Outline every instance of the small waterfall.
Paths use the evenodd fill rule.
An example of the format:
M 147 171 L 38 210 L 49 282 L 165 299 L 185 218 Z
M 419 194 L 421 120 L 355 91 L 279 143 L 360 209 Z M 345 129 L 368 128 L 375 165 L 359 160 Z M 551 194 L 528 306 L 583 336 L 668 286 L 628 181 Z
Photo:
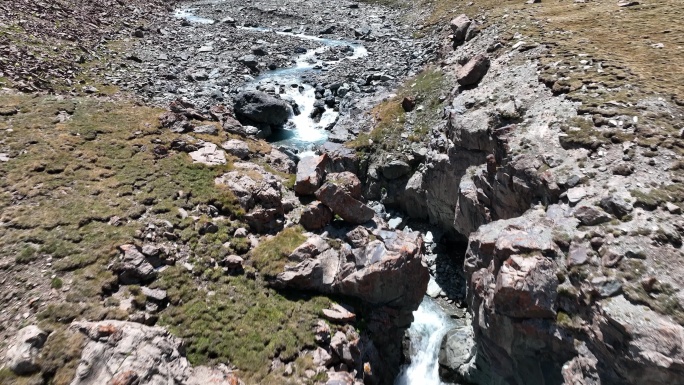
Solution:
M 414 321 L 408 330 L 411 342 L 412 352 L 411 363 L 403 368 L 395 381 L 395 385 L 442 385 L 438 372 L 438 357 L 442 338 L 453 326 L 453 322 L 432 299 L 426 296 L 418 309 L 413 313 Z

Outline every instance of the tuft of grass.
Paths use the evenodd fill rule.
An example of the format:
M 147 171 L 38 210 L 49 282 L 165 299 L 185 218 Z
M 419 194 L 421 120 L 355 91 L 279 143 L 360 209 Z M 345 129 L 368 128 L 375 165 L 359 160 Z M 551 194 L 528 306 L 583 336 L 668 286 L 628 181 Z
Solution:
M 409 137 L 412 142 L 422 142 L 426 140 L 430 129 L 435 123 L 441 119 L 441 107 L 440 94 L 447 91 L 448 83 L 442 70 L 435 67 L 429 67 L 422 72 L 404 83 L 395 96 L 377 105 L 372 111 L 376 123 L 370 133 L 361 134 L 354 140 L 346 144 L 351 148 L 362 149 L 369 146 L 369 139 L 376 145 L 386 150 L 392 150 L 398 148 L 405 140 L 400 136 L 407 128 L 406 120 L 407 114 L 402 107 L 402 100 L 406 97 L 412 97 L 416 99 L 416 104 L 423 107 L 422 111 L 414 110 L 416 124 L 410 127 Z
M 242 276 L 223 276 L 201 288 L 188 271 L 180 267 L 171 267 L 162 272 L 154 286 L 168 290 L 172 305 L 160 313 L 159 324 L 168 326 L 172 333 L 184 339 L 187 345 L 187 356 L 194 365 L 223 363 L 235 365 L 241 372 L 241 378 L 249 383 L 263 383 L 269 371 L 268 362 L 277 357 L 285 362 L 294 361 L 302 349 L 315 346 L 313 331 L 321 310 L 329 306 L 330 301 L 324 297 L 296 296 L 277 292 L 267 287 L 265 283 Z
M 297 247 L 307 240 L 303 233 L 303 228 L 300 226 L 296 226 L 285 229 L 272 238 L 262 242 L 252 251 L 250 259 L 254 262 L 254 267 L 266 276 L 274 276 L 283 271 L 285 265 L 289 256 L 294 250 Z

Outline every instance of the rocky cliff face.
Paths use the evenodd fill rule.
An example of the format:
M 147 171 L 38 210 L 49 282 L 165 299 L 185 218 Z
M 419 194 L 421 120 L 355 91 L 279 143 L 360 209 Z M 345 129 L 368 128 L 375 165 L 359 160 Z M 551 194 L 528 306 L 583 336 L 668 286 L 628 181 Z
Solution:
M 679 354 L 682 329 L 681 280 L 674 271 L 680 267 L 682 224 L 677 159 L 682 132 L 665 129 L 653 145 L 648 138 L 662 113 L 681 118 L 682 109 L 662 98 L 658 104 L 646 97 L 631 104 L 607 101 L 603 106 L 586 102 L 596 87 L 578 88 L 570 99 L 544 79 L 548 68 L 541 68 L 538 59 L 544 57 L 547 47 L 502 42 L 495 27 L 480 31 L 476 38 L 460 41 L 456 50 L 443 58 L 442 66 L 457 77 L 473 70 L 478 54 L 488 51 L 487 71 L 476 86 L 458 87 L 447 100 L 442 123 L 433 128 L 426 143 L 425 159 L 397 181 L 372 170 L 381 170 L 388 155 L 371 157 L 368 176 L 370 191 L 388 191 L 385 203 L 399 207 L 413 217 L 428 220 L 469 243 L 464 267 L 467 284 L 466 300 L 472 317 L 472 335 L 467 326 L 446 335 L 440 360 L 443 377 L 482 384 L 599 384 L 678 383 L 684 379 Z M 599 92 L 618 92 L 598 85 Z M 405 148 L 399 156 L 411 156 Z

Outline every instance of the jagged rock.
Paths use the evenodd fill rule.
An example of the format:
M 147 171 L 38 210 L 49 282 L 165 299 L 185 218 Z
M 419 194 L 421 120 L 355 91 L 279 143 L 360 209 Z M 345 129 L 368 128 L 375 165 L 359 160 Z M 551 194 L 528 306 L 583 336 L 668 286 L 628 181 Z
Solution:
M 224 185 L 230 189 L 237 197 L 241 205 L 245 210 L 249 210 L 259 205 L 265 208 L 282 208 L 282 185 L 279 179 L 274 175 L 266 171 L 261 167 L 252 163 L 241 163 L 234 164 L 236 170 L 225 174 L 215 179 L 215 184 Z
M 292 108 L 286 101 L 273 97 L 263 92 L 257 91 L 245 91 L 236 96 L 234 108 L 238 118 L 245 118 L 251 121 L 271 125 L 284 125 L 292 114 Z
M 347 233 L 346 237 L 353 247 L 357 248 L 364 247 L 368 244 L 370 234 L 365 228 L 361 226 L 357 226 L 357 227 Z
M 248 145 L 243 141 L 235 139 L 231 139 L 221 144 L 221 147 L 229 154 L 243 160 L 249 158 L 250 154 L 250 150 Z
M 341 371 L 339 372 L 328 372 L 328 380 L 324 385 L 353 385 L 355 384 L 353 375 L 348 372 Z
M 325 309 L 321 312 L 324 318 L 330 321 L 344 324 L 354 322 L 356 319 L 356 315 L 343 307 L 337 304 L 333 304 L 331 309 Z
M 303 209 L 299 222 L 306 230 L 311 231 L 319 230 L 323 228 L 331 222 L 333 218 L 333 214 L 332 210 L 318 201 L 314 201 Z
M 316 193 L 316 197 L 324 204 L 332 209 L 333 212 L 341 217 L 346 221 L 353 224 L 362 224 L 371 220 L 375 215 L 374 211 L 360 201 L 354 198 L 343 188 L 327 181 Z
M 611 220 L 611 216 L 599 208 L 594 206 L 582 205 L 577 207 L 574 211 L 574 215 L 583 225 L 592 226 L 607 222 Z
M 167 301 L 168 297 L 166 290 L 158 289 L 152 289 L 148 287 L 144 286 L 140 288 L 142 293 L 148 300 L 160 303 Z
M 393 160 L 388 163 L 382 166 L 381 169 L 382 174 L 385 178 L 390 180 L 397 179 L 407 174 L 412 170 L 409 164 L 403 161 L 399 160 Z
M 513 255 L 503 262 L 496 280 L 496 287 L 493 295 L 495 312 L 514 318 L 556 318 L 556 299 L 557 293 L 556 289 L 559 283 L 556 274 L 555 264 L 547 258 L 539 256 L 521 256 Z
M 605 197 L 601 199 L 600 205 L 603 209 L 621 219 L 633 211 L 633 205 L 628 202 L 621 197 L 616 195 L 611 195 Z
M 13 341 L 6 351 L 6 357 L 8 368 L 17 375 L 23 376 L 32 374 L 40 370 L 40 366 L 37 359 L 40 351 L 47 339 L 48 334 L 35 325 L 31 325 L 25 327 L 18 331 Z
M 280 208 L 257 208 L 246 214 L 245 213 L 244 219 L 251 228 L 258 233 L 263 233 L 281 229 L 283 226 L 283 210 L 281 206 Z
M 102 321 L 100 322 L 74 322 L 68 329 L 73 332 L 79 332 L 89 338 L 83 350 L 76 375 L 71 384 L 76 385 L 128 384 L 147 385 L 166 383 L 189 385 L 208 384 L 230 385 L 243 384 L 226 367 L 209 368 L 205 367 L 191 367 L 183 354 L 184 350 L 182 340 L 172 336 L 164 328 L 147 326 L 137 323 L 118 321 Z
M 193 128 L 193 132 L 196 134 L 215 135 L 219 134 L 218 133 L 218 128 L 214 125 L 211 124 L 207 125 L 203 125 L 197 126 Z
M 462 14 L 451 20 L 450 25 L 451 29 L 453 33 L 453 40 L 456 45 L 463 43 L 466 39 L 466 35 L 471 24 L 470 18 L 464 14 Z
M 407 233 L 395 231 L 379 231 L 376 236 L 381 239 L 368 246 L 363 252 L 362 263 L 347 263 L 344 254 L 333 249 L 326 249 L 316 256 L 314 250 L 323 250 L 314 243 L 307 242 L 302 247 L 302 252 L 298 251 L 289 258 L 295 262 L 302 261 L 294 265 L 287 265 L 284 272 L 277 275 L 275 282 L 276 286 L 310 290 L 355 297 L 374 305 L 385 305 L 400 308 L 406 307 L 414 310 L 421 301 L 427 287 L 429 279 L 428 271 L 421 258 L 422 240 L 419 233 Z
M 284 173 L 291 174 L 296 172 L 296 164 L 288 155 L 283 152 L 273 148 L 270 153 L 265 156 L 265 161 L 269 164 L 276 170 Z
M 228 255 L 222 262 L 223 266 L 224 266 L 230 270 L 241 270 L 243 267 L 244 259 L 241 257 L 237 255 Z
M 119 282 L 124 285 L 137 284 L 149 282 L 156 278 L 156 272 L 153 266 L 139 250 L 133 245 L 121 245 L 119 248 L 123 253 L 119 261 L 114 264 L 112 268 L 114 272 L 118 275 Z
M 326 142 L 320 147 L 320 151 L 325 154 L 327 154 L 330 159 L 330 163 L 329 167 L 331 172 L 339 172 L 348 171 L 358 175 L 358 163 L 359 161 L 354 150 L 340 143 Z
M 320 156 L 304 157 L 297 166 L 297 171 L 294 189 L 297 194 L 302 195 L 310 195 L 314 194 L 324 181 L 326 167 L 330 159 L 326 154 Z
M 289 257 L 289 260 L 299 262 L 314 258 L 324 252 L 330 249 L 330 246 L 324 239 L 317 235 L 314 235 L 301 245 L 294 250 Z
M 215 143 L 205 142 L 200 149 L 189 153 L 189 155 L 192 159 L 194 163 L 200 163 L 208 165 L 217 165 L 226 164 L 225 154 L 222 149 L 221 151 Z
M 318 347 L 313 353 L 313 359 L 314 365 L 327 367 L 333 364 L 335 361 L 329 352 L 322 348 Z
M 347 192 L 354 198 L 360 200 L 362 197 L 362 192 L 361 183 L 358 177 L 354 174 L 350 172 L 342 172 L 338 173 L 332 173 L 327 175 L 326 180 L 327 181 L 336 185 L 342 188 Z
M 472 366 L 475 365 L 475 358 L 477 350 L 474 339 L 472 327 L 468 325 L 456 328 L 451 330 L 446 333 L 442 340 L 439 353 L 438 360 L 440 367 L 447 368 L 449 372 L 457 374 L 460 377 L 455 379 L 459 382 L 463 382 L 468 379 L 468 373 L 472 370 Z
M 458 83 L 463 86 L 471 86 L 477 84 L 485 75 L 489 69 L 490 65 L 490 60 L 485 54 L 479 54 L 474 57 L 465 65 L 458 70 L 457 77 Z

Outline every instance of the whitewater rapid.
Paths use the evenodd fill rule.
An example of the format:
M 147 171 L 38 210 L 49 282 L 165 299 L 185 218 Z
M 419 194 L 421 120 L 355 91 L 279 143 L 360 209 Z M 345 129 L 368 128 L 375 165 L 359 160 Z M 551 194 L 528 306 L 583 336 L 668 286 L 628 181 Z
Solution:
M 442 385 L 438 372 L 438 357 L 441 343 L 444 336 L 454 326 L 453 322 L 431 298 L 426 296 L 418 309 L 413 314 L 415 319 L 408 331 L 410 337 L 412 354 L 411 363 L 403 368 L 395 381 L 395 385 Z

